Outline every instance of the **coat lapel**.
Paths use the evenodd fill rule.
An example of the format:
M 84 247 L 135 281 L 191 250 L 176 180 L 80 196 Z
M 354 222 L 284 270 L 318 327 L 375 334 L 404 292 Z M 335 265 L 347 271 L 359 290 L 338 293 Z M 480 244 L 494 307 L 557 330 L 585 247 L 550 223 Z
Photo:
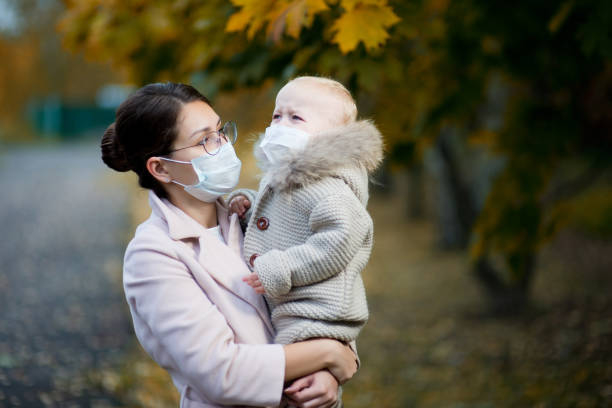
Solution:
M 216 236 L 209 232 L 205 232 L 199 239 L 200 249 L 199 262 L 212 278 L 222 286 L 251 305 L 258 313 L 272 335 L 274 335 L 274 330 L 271 324 L 268 310 L 263 297 L 255 292 L 252 288 L 242 281 L 242 277 L 247 276 L 250 272 L 246 265 L 242 260 L 240 253 L 241 249 L 227 245 L 223 245 Z M 231 222 L 229 231 L 222 235 L 231 237 L 233 222 Z
M 263 296 L 256 293 L 252 288 L 242 281 L 242 277 L 246 276 L 251 272 L 243 261 L 242 253 L 243 237 L 236 213 L 229 219 L 226 203 L 220 198 L 217 202 L 217 216 L 222 235 L 228 245 L 223 244 L 214 233 L 209 231 L 167 200 L 160 200 L 152 191 L 149 196 L 149 200 L 152 210 L 167 221 L 170 236 L 175 240 L 197 239 L 199 243 L 199 251 L 198 260 L 204 272 L 209 274 L 217 283 L 252 306 L 264 322 L 272 337 L 274 337 L 274 330 L 270 320 L 269 312 Z M 192 271 L 197 281 L 197 271 Z

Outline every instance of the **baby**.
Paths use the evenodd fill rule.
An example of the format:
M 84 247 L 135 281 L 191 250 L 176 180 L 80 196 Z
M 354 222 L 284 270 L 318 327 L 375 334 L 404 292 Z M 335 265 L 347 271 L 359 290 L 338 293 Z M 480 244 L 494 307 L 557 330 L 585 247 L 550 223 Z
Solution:
M 369 316 L 361 273 L 369 259 L 373 240 L 373 222 L 366 209 L 368 197 L 368 174 L 375 170 L 382 160 L 382 136 L 370 121 L 356 121 L 357 109 L 349 91 L 337 81 L 319 77 L 303 76 L 288 82 L 278 93 L 271 124 L 255 147 L 255 155 L 263 172 L 259 191 L 237 190 L 229 196 L 231 210 L 237 213 L 247 226 L 244 242 L 244 256 L 254 273 L 243 279 L 259 293 L 263 293 L 269 305 L 277 343 L 285 344 L 316 337 L 334 338 L 346 342 L 354 341 Z

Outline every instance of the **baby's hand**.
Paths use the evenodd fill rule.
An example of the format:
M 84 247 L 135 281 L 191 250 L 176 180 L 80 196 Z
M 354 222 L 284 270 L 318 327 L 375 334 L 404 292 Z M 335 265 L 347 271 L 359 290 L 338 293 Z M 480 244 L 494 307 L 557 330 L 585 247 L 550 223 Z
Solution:
M 260 294 L 264 294 L 265 290 L 257 274 L 253 273 L 241 279 L 254 289 L 256 293 Z
M 251 204 L 249 200 L 243 195 L 237 195 L 230 201 L 229 206 L 229 215 L 232 215 L 234 213 L 238 214 L 239 218 L 244 218 L 246 211 L 250 208 Z

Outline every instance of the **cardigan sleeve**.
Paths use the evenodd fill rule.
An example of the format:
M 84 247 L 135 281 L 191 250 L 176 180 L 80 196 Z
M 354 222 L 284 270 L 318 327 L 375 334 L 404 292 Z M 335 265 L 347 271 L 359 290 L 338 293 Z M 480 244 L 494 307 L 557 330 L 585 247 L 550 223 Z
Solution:
M 146 327 L 136 334 L 144 348 L 163 366 L 159 359 L 160 349 L 171 358 L 170 365 L 174 365 L 195 391 L 210 401 L 224 405 L 277 405 L 282 395 L 285 359 L 282 346 L 274 344 L 253 345 L 236 343 L 233 332 L 224 316 L 210 300 L 189 272 L 186 265 L 167 249 L 169 245 L 151 241 L 130 244 L 126 253 L 124 268 L 124 288 L 131 311 Z
M 309 217 L 309 227 L 313 232 L 303 244 L 294 246 L 284 250 L 271 250 L 257 257 L 254 261 L 254 268 L 263 285 L 267 295 L 275 297 L 287 294 L 293 286 L 305 286 L 325 280 L 344 270 L 359 250 L 361 250 L 371 238 L 373 227 L 373 222 L 365 207 L 345 183 L 338 179 L 337 193 L 326 197 L 314 207 Z

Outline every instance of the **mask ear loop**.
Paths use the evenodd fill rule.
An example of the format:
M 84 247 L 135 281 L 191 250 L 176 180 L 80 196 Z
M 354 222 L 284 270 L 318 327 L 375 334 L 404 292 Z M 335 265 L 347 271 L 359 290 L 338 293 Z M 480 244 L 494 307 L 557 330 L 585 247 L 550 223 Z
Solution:
M 184 164 L 191 164 L 191 162 L 186 161 L 182 161 L 168 158 L 160 157 L 160 159 L 172 162 Z
M 187 185 L 181 183 L 173 179 L 169 180 L 173 183 L 174 183 L 184 188 L 188 187 L 187 186 Z
M 160 157 L 160 159 L 172 162 L 183 164 L 193 164 L 190 162 L 177 160 L 168 158 Z M 181 187 L 185 188 L 188 186 L 173 179 L 170 179 L 171 182 L 181 186 Z
M 193 165 L 192 163 L 187 161 L 183 161 L 172 159 L 161 157 L 160 158 L 160 159 L 168 161 L 182 164 L 186 164 Z M 170 181 L 175 183 L 183 187 L 187 187 L 188 186 L 172 179 Z M 204 175 L 204 179 L 200 181 L 205 181 L 208 179 L 208 175 Z

